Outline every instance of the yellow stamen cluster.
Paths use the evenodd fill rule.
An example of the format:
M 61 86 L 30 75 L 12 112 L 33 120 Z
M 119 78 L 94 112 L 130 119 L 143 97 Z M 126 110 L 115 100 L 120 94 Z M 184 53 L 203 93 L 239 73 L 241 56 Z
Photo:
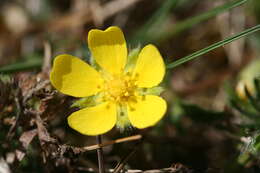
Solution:
M 121 104 L 125 104 L 127 102 L 136 100 L 137 92 L 136 77 L 131 77 L 130 73 L 127 73 L 127 74 L 116 76 L 111 77 L 111 79 L 106 80 L 104 86 L 104 95 L 103 99 L 107 101 L 111 101 L 115 103 Z

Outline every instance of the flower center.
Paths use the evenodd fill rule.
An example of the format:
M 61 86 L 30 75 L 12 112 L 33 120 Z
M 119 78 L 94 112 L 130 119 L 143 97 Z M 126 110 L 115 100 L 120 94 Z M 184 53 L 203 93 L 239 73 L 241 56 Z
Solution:
M 131 78 L 130 74 L 125 74 L 127 75 L 115 76 L 111 79 L 106 81 L 105 84 L 105 92 L 104 99 L 118 103 L 123 103 L 127 102 L 131 100 L 135 100 L 136 94 L 136 90 L 137 88 L 135 79 Z

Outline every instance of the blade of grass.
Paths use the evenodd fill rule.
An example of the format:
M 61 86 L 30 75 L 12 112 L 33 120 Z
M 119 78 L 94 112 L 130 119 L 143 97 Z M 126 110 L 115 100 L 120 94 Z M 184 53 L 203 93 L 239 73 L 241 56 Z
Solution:
M 0 68 L 0 73 L 10 73 L 18 71 L 27 70 L 34 68 L 38 68 L 41 67 L 42 63 L 42 59 L 38 58 L 34 58 L 34 59 L 27 60 L 26 62 L 19 62 L 12 64 L 1 67 Z
M 187 19 L 179 23 L 172 25 L 168 26 L 166 31 L 160 32 L 154 32 L 147 36 L 147 40 L 145 40 L 146 43 L 151 42 L 162 42 L 167 40 L 167 39 L 172 37 L 177 34 L 190 28 L 195 25 L 200 23 L 219 14 L 227 11 L 231 9 L 239 6 L 247 2 L 249 0 L 236 0 L 234 1 L 228 2 L 223 5 L 217 7 L 204 13 Z
M 164 20 L 166 19 L 170 12 L 170 10 L 176 6 L 179 0 L 166 0 L 152 16 L 135 34 L 131 39 L 130 41 L 131 43 L 140 42 L 144 42 L 149 36 L 149 31 L 156 26 L 158 26 L 163 23 Z
M 171 63 L 169 63 L 166 67 L 169 69 L 176 67 L 184 63 L 194 59 L 213 50 L 220 47 L 232 42 L 248 35 L 252 33 L 256 32 L 260 30 L 260 24 L 256 26 L 255 26 L 237 34 L 226 39 L 213 44 L 209 46 L 191 54 L 175 61 Z

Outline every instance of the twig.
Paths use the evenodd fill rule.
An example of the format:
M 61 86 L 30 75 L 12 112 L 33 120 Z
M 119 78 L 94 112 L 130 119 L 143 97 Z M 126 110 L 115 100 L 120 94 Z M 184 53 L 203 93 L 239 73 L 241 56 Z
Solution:
M 44 58 L 42 67 L 42 71 L 48 73 L 50 71 L 51 65 L 51 58 L 52 54 L 51 47 L 50 43 L 48 41 L 44 41 Z
M 98 160 L 99 172 L 100 173 L 105 173 L 104 162 L 103 150 L 101 146 L 100 148 L 97 149 Z M 99 134 L 96 138 L 97 140 L 97 144 L 100 146 L 102 142 L 101 134 L 100 136 Z
M 130 141 L 137 140 L 141 139 L 143 137 L 140 135 L 136 135 L 128 137 L 118 139 L 111 141 L 104 142 L 100 144 L 96 145 L 89 146 L 83 147 L 83 150 L 86 151 L 96 150 L 96 149 L 110 145 L 116 144 L 119 143 L 126 142 Z

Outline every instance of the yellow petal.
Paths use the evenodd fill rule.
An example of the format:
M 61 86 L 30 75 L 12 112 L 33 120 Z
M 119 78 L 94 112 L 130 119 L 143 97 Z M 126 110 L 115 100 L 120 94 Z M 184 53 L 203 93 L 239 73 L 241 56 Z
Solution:
M 76 57 L 69 55 L 63 54 L 65 55 L 60 55 L 55 58 L 52 70 L 50 74 L 50 80 L 53 86 L 62 93 L 76 97 L 84 97 L 96 94 L 100 90 L 100 86 L 102 83 L 102 79 L 100 75 L 97 71 L 82 60 Z
M 92 54 L 97 63 L 104 69 L 112 74 L 117 74 L 122 72 L 125 66 L 127 58 L 127 51 L 126 42 L 123 33 L 120 28 L 113 26 L 111 27 L 110 27 L 104 31 L 95 29 L 91 30 L 88 35 L 88 44 Z
M 116 109 L 116 105 L 111 103 L 106 102 L 94 107 L 85 108 L 75 112 L 71 114 L 68 118 L 68 123 L 70 127 L 77 131 L 81 133 L 81 134 L 94 136 L 95 135 L 99 135 L 107 132 L 113 128 L 116 122 L 116 118 L 117 114 Z
M 140 87 L 148 88 L 156 86 L 161 82 L 165 74 L 165 67 L 163 59 L 160 54 L 160 53 L 155 46 L 151 45 L 146 45 L 141 51 L 137 60 L 136 66 L 134 72 L 134 74 L 137 78 L 137 85 Z
M 163 116 L 165 114 L 167 106 L 165 100 L 160 97 L 152 95 L 148 95 L 144 96 L 139 96 L 136 103 L 132 103 L 128 105 L 128 117 L 132 125 L 137 128 L 144 128 L 155 125 Z

